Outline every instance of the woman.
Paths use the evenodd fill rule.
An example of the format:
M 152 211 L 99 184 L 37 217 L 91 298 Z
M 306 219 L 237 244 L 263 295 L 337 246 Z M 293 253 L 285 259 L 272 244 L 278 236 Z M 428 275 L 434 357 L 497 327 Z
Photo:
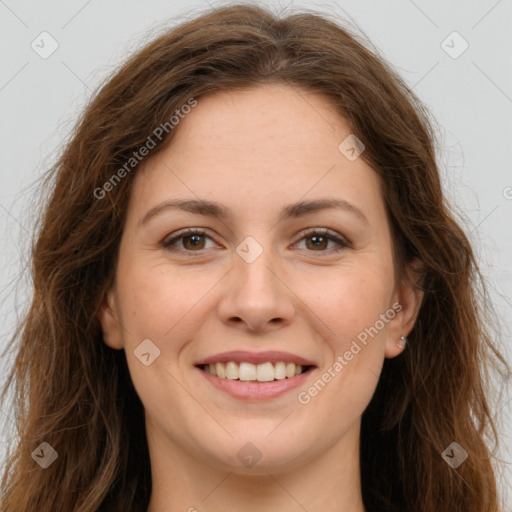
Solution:
M 1 511 L 262 511 L 499 511 L 500 505 L 486 434 L 496 434 L 484 381 L 488 364 L 505 361 L 490 340 L 480 302 L 479 272 L 471 246 L 451 214 L 442 193 L 429 114 L 395 72 L 344 29 L 316 14 L 297 14 L 280 20 L 262 8 L 241 5 L 211 11 L 168 32 L 138 52 L 105 84 L 87 108 L 48 182 L 50 191 L 33 250 L 34 297 L 29 314 L 19 326 L 17 360 L 7 384 L 16 383 L 20 437 L 4 473 Z

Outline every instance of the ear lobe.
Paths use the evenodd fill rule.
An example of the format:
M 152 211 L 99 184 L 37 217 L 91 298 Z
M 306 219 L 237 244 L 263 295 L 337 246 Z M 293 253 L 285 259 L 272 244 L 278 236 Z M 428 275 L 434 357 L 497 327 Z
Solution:
M 106 345 L 111 348 L 119 350 L 124 348 L 124 343 L 121 334 L 121 329 L 115 304 L 115 299 L 113 290 L 109 290 L 106 294 L 98 312 L 98 318 L 100 322 L 103 334 L 103 339 Z

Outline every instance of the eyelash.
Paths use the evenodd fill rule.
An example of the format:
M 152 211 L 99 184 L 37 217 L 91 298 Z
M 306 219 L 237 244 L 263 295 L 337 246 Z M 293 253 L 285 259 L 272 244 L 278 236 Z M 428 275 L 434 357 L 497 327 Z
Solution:
M 205 231 L 197 228 L 188 228 L 174 234 L 172 238 L 168 238 L 163 241 L 161 245 L 166 249 L 173 252 L 177 252 L 188 253 L 188 256 L 194 256 L 194 253 L 200 253 L 207 249 L 201 249 L 197 251 L 192 251 L 180 248 L 172 247 L 175 243 L 177 241 L 185 237 L 193 235 L 204 235 L 213 240 Z M 350 242 L 333 234 L 327 228 L 315 228 L 303 233 L 301 238 L 295 243 L 297 243 L 313 235 L 320 235 L 325 237 L 330 241 L 335 241 L 339 246 L 331 250 L 309 251 L 307 252 L 333 253 L 331 252 L 337 253 L 351 246 Z

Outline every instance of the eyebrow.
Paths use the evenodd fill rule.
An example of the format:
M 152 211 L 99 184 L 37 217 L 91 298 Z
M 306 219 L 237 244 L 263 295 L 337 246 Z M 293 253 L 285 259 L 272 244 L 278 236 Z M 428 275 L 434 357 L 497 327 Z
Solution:
M 226 207 L 216 202 L 196 199 L 174 199 L 172 200 L 167 200 L 151 208 L 139 221 L 138 225 L 141 226 L 147 223 L 151 219 L 163 212 L 170 209 L 180 209 L 188 212 L 221 219 L 226 219 L 232 216 L 232 212 Z M 345 211 L 351 213 L 367 224 L 368 220 L 361 210 L 347 201 L 341 199 L 322 198 L 308 201 L 299 201 L 283 208 L 279 215 L 279 222 L 291 218 L 297 218 L 326 209 L 340 209 Z

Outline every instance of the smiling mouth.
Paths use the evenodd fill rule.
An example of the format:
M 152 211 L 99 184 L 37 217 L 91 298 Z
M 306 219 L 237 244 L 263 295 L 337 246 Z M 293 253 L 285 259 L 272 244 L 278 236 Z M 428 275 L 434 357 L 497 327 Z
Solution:
M 205 372 L 218 378 L 251 383 L 264 382 L 269 382 L 294 378 L 309 371 L 315 367 L 311 365 L 301 365 L 290 362 L 267 362 L 260 364 L 255 364 L 247 362 L 238 362 L 230 361 L 226 363 L 220 362 L 209 364 L 201 364 L 196 366 Z

